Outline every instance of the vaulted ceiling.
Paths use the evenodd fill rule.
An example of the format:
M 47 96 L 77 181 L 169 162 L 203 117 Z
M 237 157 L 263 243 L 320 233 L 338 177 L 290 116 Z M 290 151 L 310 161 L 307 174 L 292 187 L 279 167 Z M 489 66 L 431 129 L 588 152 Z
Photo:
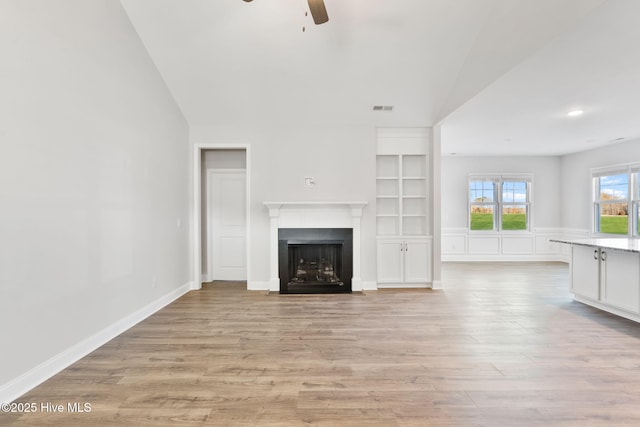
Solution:
M 550 155 L 563 154 L 640 136 L 639 107 L 634 105 L 640 94 L 640 58 L 637 47 L 640 40 L 640 2 L 633 0 L 324 0 L 330 19 L 326 24 L 314 26 L 305 0 L 120 0 L 190 125 L 308 125 L 430 126 L 440 122 L 443 127 L 443 152 L 473 155 Z M 571 108 L 583 108 L 584 116 L 568 119 L 565 115 Z M 393 111 L 373 112 L 373 105 L 393 105 Z

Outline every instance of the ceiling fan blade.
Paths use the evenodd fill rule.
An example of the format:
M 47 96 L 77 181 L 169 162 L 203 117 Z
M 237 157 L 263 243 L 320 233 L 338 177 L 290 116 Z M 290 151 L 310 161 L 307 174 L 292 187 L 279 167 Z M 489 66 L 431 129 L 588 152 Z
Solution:
M 329 20 L 327 12 L 323 0 L 308 0 L 309 8 L 315 24 L 318 25 L 326 22 Z

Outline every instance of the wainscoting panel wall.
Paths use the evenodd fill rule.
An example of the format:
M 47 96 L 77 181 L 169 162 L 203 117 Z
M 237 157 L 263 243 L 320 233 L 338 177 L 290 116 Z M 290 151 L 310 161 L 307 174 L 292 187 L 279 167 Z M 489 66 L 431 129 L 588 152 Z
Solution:
M 502 253 L 512 255 L 528 255 L 534 253 L 534 235 L 520 236 L 514 236 L 508 235 L 502 237 L 501 241 L 502 245 Z
M 478 254 L 500 254 L 500 236 L 474 235 L 470 235 L 467 237 L 468 243 L 469 253 Z
M 550 242 L 551 239 L 564 238 L 586 238 L 590 236 L 590 230 L 554 228 L 536 228 L 531 231 L 522 233 L 508 233 L 472 232 L 464 228 L 447 228 L 442 230 L 442 261 L 560 261 L 569 262 L 570 252 L 565 245 Z

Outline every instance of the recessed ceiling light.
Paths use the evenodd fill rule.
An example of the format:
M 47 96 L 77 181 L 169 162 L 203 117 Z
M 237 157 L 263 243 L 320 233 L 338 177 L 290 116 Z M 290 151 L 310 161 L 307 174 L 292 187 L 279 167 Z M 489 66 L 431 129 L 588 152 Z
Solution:
M 581 116 L 584 112 L 583 110 L 575 109 L 577 110 L 572 110 L 567 113 L 568 116 L 573 117 Z

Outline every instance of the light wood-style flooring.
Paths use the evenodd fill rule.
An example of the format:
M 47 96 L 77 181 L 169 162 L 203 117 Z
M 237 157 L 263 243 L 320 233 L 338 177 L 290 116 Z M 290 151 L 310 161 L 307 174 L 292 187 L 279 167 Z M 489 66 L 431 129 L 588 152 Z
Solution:
M 640 426 L 640 325 L 573 301 L 568 289 L 568 266 L 560 263 L 445 263 L 443 274 L 444 291 L 416 290 L 392 290 L 346 295 L 283 295 L 244 291 L 244 284 L 215 282 L 188 294 L 20 398 L 18 402 L 89 402 L 91 413 L 29 414 L 19 416 L 0 414 L 0 424 L 77 426 L 100 425 L 154 426 L 171 425 L 264 426 Z

